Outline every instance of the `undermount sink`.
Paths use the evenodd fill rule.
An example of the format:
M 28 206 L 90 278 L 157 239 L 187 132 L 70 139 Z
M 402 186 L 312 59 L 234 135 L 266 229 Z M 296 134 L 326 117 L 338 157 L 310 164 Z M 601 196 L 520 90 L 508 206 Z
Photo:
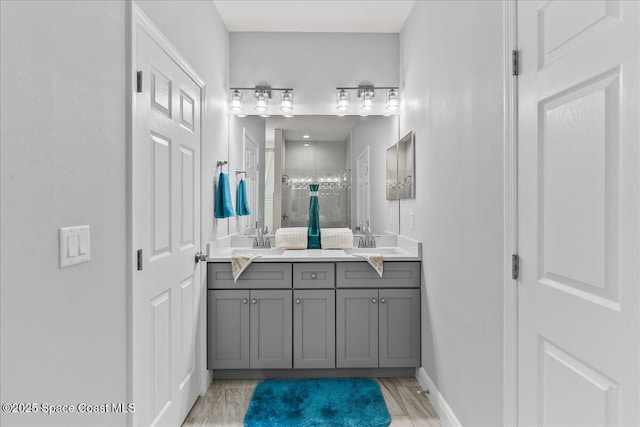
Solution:
M 351 255 L 359 253 L 374 254 L 395 254 L 399 253 L 395 248 L 389 247 L 384 248 L 355 248 L 343 250 L 347 255 Z
M 232 254 L 235 255 L 243 254 L 250 255 L 280 255 L 284 254 L 284 250 L 280 249 L 272 248 L 245 248 L 241 249 L 237 249 L 233 250 Z

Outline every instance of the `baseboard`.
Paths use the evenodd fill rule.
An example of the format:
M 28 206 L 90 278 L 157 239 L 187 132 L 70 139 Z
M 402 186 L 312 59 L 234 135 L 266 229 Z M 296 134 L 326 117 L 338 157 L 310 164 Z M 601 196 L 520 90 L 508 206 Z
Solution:
M 415 374 L 415 368 L 334 368 L 332 369 L 218 369 L 212 371 L 214 380 L 219 379 L 286 379 L 309 378 L 353 378 L 357 377 L 388 378 L 412 378 Z
M 440 423 L 445 427 L 462 427 L 462 425 L 457 418 L 454 413 L 441 394 L 423 367 L 416 368 L 416 378 L 423 389 L 430 391 L 429 400 L 436 411 L 440 419 Z

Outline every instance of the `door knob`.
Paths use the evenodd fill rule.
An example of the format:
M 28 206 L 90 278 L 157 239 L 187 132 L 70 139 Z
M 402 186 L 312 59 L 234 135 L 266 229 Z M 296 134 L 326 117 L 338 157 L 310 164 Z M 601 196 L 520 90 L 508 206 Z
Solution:
M 296 304 L 301 304 L 301 298 L 300 300 L 299 298 L 295 300 Z
M 385 298 L 381 298 L 380 301 L 380 303 L 384 304 L 385 302 L 386 304 L 386 299 Z
M 377 299 L 376 298 L 372 298 L 371 301 L 374 305 L 375 304 L 377 303 Z
M 316 279 L 317 278 L 317 274 L 316 273 L 312 273 L 311 276 L 312 279 Z
M 243 304 L 247 304 L 248 303 L 248 299 L 247 298 L 243 298 L 242 301 Z
M 252 301 L 252 304 L 257 304 L 257 299 L 252 299 L 251 303 Z
M 207 256 L 209 256 L 205 253 L 202 253 L 198 251 L 198 252 L 195 253 L 195 263 L 197 263 L 201 261 L 204 262 L 207 260 Z

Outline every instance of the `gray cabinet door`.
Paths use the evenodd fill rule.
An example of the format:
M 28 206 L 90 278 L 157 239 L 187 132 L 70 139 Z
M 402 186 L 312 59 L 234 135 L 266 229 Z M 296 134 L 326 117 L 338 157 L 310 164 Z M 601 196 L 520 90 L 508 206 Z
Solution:
M 284 369 L 292 367 L 292 290 L 252 290 L 250 305 L 251 309 L 250 336 L 250 368 L 273 369 Z
M 420 289 L 380 289 L 379 294 L 379 367 L 415 367 L 420 366 Z
M 293 322 L 294 328 L 293 353 L 294 368 L 301 369 L 326 368 L 335 368 L 335 290 L 294 290 Z
M 249 290 L 217 290 L 208 292 L 208 352 L 207 363 L 208 369 L 240 369 L 249 367 Z
M 357 290 L 336 290 L 336 367 L 356 367 L 360 368 L 371 367 L 378 367 L 378 289 L 359 289 Z

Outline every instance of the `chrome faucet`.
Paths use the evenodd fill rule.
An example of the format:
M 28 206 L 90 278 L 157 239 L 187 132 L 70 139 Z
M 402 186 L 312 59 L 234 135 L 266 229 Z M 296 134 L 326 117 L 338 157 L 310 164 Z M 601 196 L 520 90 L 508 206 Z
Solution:
M 372 234 L 369 221 L 368 219 L 365 224 L 362 224 L 359 228 L 365 232 L 365 236 L 359 239 L 358 247 L 363 248 L 376 248 L 376 243 L 375 238 Z
M 258 223 L 256 221 L 256 227 L 258 235 L 257 237 L 254 237 L 253 242 L 253 248 L 270 248 L 271 246 L 269 237 L 265 237 L 265 229 L 260 227 L 258 227 Z

